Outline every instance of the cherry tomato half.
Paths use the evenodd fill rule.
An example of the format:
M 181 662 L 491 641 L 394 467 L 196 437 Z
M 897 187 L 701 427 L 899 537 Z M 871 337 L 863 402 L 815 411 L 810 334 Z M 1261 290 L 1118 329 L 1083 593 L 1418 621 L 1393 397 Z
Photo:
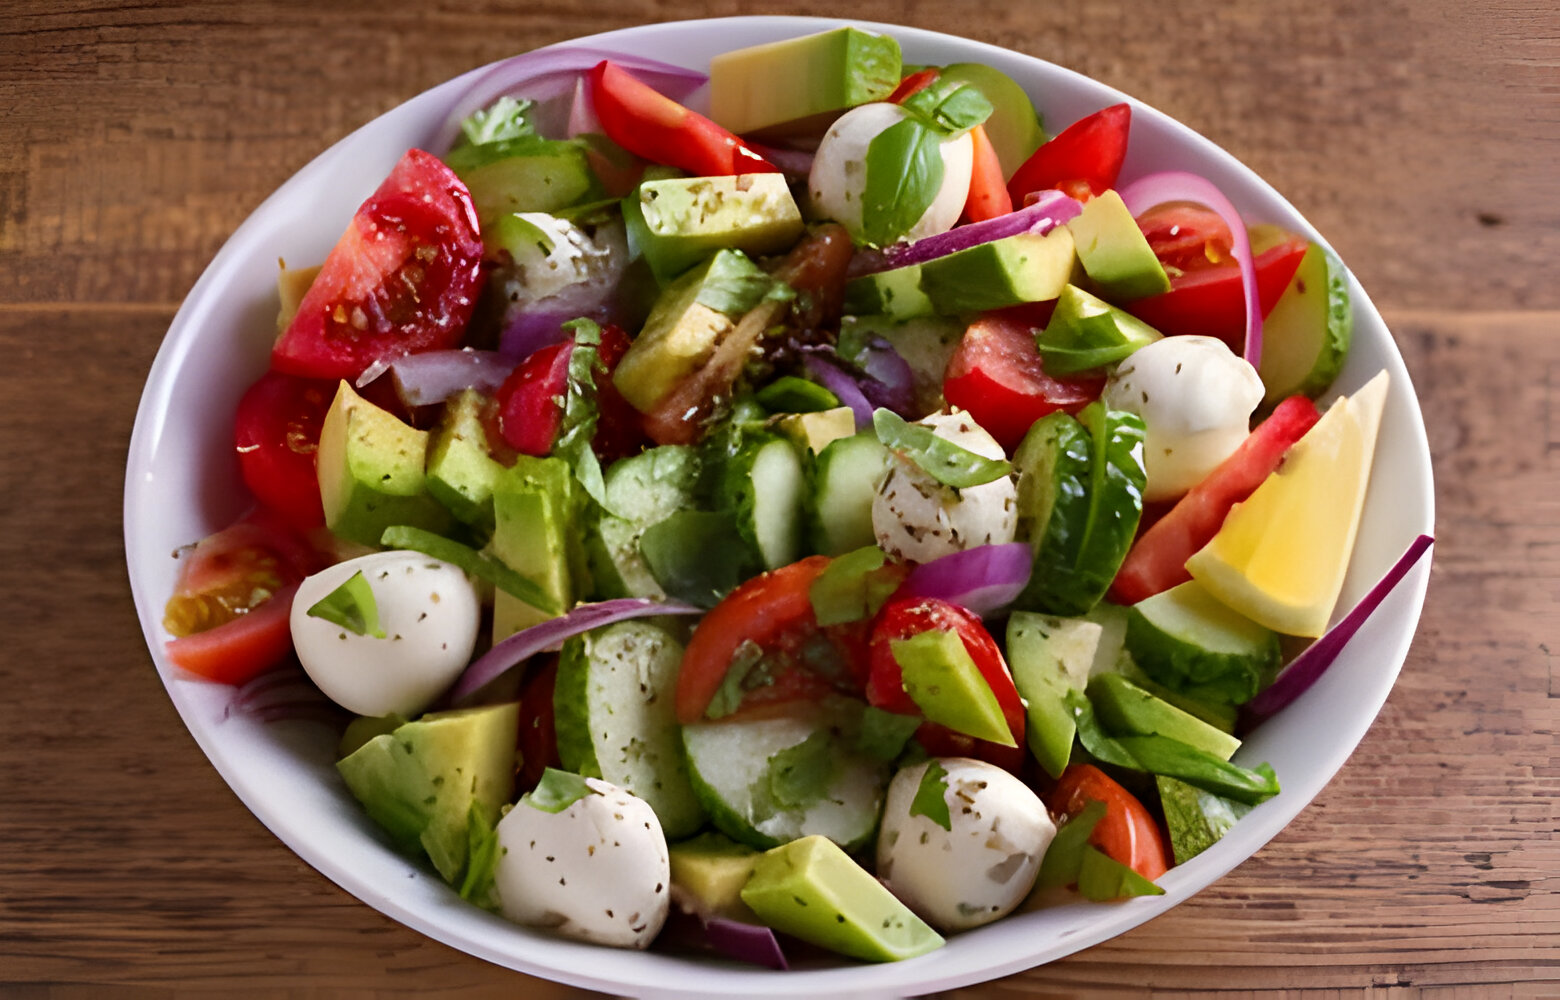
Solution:
M 1130 105 L 1123 103 L 1105 108 L 1076 122 L 1038 148 L 1010 179 L 1008 189 L 1014 206 L 1023 206 L 1028 194 L 1055 188 L 1081 200 L 1101 194 L 1115 185 L 1125 158 L 1131 116 Z
M 678 167 L 698 176 L 709 176 L 774 172 L 778 169 L 723 127 L 663 95 L 607 59 L 590 70 L 590 89 L 596 112 L 606 136 L 626 150 L 657 163 Z
M 1112 859 L 1126 865 L 1147 879 L 1155 880 L 1170 867 L 1170 856 L 1158 826 L 1153 817 L 1137 798 L 1099 769 L 1089 764 L 1072 764 L 1067 768 L 1054 788 L 1042 798 L 1059 825 L 1081 812 L 1091 800 L 1103 802 L 1107 812 L 1094 829 L 1089 842 Z
M 329 380 L 307 379 L 270 371 L 253 384 L 241 398 L 236 412 L 234 436 L 241 472 L 248 489 L 262 505 L 280 514 L 295 529 L 306 532 L 325 523 L 316 470 L 316 454 L 322 425 L 337 386 Z
M 568 387 L 568 374 L 575 344 L 571 340 L 538 349 L 516 367 L 496 392 L 496 425 L 505 445 L 519 452 L 540 457 L 549 455 L 556 443 L 564 413 L 563 401 Z M 609 325 L 602 327 L 598 353 L 605 370 L 596 372 L 595 383 L 599 417 L 593 443 L 600 456 L 608 461 L 633 453 L 644 440 L 638 415 L 613 384 L 610 375 L 630 345 L 629 337 L 619 328 Z

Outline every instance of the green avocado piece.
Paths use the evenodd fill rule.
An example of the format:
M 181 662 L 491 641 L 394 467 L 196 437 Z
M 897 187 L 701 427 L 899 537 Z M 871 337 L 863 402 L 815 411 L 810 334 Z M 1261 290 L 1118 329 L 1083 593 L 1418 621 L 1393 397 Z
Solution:
M 432 496 L 450 510 L 457 519 L 487 535 L 492 532 L 494 521 L 492 496 L 494 484 L 503 471 L 503 466 L 493 459 L 487 445 L 486 433 L 482 420 L 483 395 L 469 388 L 447 401 L 441 422 L 433 431 L 426 464 L 427 489 Z
M 1156 681 L 1178 691 L 1196 690 L 1208 697 L 1217 694 L 1223 701 L 1238 705 L 1248 701 L 1272 680 L 1282 660 L 1279 635 L 1224 606 L 1193 579 L 1139 602 L 1130 608 L 1125 647 L 1142 670 Z
M 1109 190 L 1085 203 L 1082 212 L 1065 225 L 1074 237 L 1078 257 L 1084 270 L 1105 297 L 1115 301 L 1127 301 L 1170 291 L 1169 278 L 1117 191 Z
M 386 526 L 410 525 L 443 534 L 452 525 L 449 513 L 428 493 L 425 471 L 429 434 L 411 427 L 358 395 L 349 383 L 342 381 L 324 420 L 316 456 L 317 475 L 328 529 L 337 536 L 376 548 Z
M 830 444 L 837 440 L 853 436 L 856 432 L 854 412 L 848 407 L 842 406 L 814 412 L 788 414 L 779 418 L 776 425 L 778 430 L 799 447 L 815 455 L 820 453 Z
M 456 147 L 445 156 L 445 162 L 468 187 L 483 233 L 505 215 L 520 212 L 555 212 L 589 197 L 595 183 L 584 145 L 576 142 L 525 136 L 500 142 Z
M 806 36 L 739 49 L 715 56 L 710 62 L 710 117 L 734 133 L 743 134 L 887 98 L 901 79 L 901 56 L 898 42 L 892 37 L 846 26 Z
M 1176 865 L 1183 864 L 1217 842 L 1239 819 L 1250 811 L 1250 805 L 1220 796 L 1163 774 L 1155 777 Z
M 746 845 L 738 843 L 717 832 L 706 832 L 691 839 L 668 845 L 668 852 L 672 885 L 696 914 L 705 919 L 714 917 L 758 924 L 759 919 L 741 898 L 741 891 L 749 881 L 760 852 Z
M 927 953 L 943 945 L 944 939 L 900 902 L 880 883 L 829 839 L 814 834 L 765 852 L 755 863 L 753 874 L 740 896 L 765 924 L 817 945 L 857 959 L 869 961 L 896 961 Z
M 1088 672 L 1103 632 L 1101 625 L 1081 618 L 1066 618 L 1019 611 L 1011 614 L 1006 632 L 1008 664 L 1018 691 L 1025 702 L 1027 718 L 1026 739 L 1033 755 L 1050 776 L 1059 778 L 1069 761 L 1076 730 L 1075 719 L 1066 702 L 1068 691 L 1084 691 L 1089 682 Z
M 1161 334 L 1139 318 L 1069 283 L 1062 291 L 1046 327 L 1037 337 L 1037 348 L 1046 374 L 1064 376 L 1103 368 L 1120 362 L 1140 348 L 1162 338 Z
M 1108 731 L 1116 735 L 1161 735 L 1206 751 L 1228 761 L 1241 745 L 1241 741 L 1161 699 L 1116 673 L 1105 673 L 1088 682 L 1087 693 L 1097 717 Z
M 982 93 L 992 105 L 993 111 L 983 126 L 1001 164 L 1004 177 L 1009 179 L 1045 140 L 1040 118 L 1028 94 L 1010 77 L 996 69 L 979 63 L 954 63 L 941 68 L 940 79 L 970 84 Z
M 789 248 L 803 233 L 803 220 L 782 173 L 762 173 L 731 176 L 684 177 L 644 180 L 622 203 L 630 246 L 641 252 L 659 282 L 668 283 L 702 258 L 722 248 L 737 249 L 751 255 L 772 254 Z
M 961 733 L 1009 747 L 1017 745 L 994 693 L 956 632 L 931 629 L 907 638 L 892 640 L 891 647 L 893 658 L 901 668 L 903 688 L 928 719 Z
M 1077 260 L 1071 230 L 1061 225 L 1045 235 L 1022 233 L 978 245 L 921 264 L 921 288 L 939 314 L 971 313 L 1026 303 L 1055 300 L 1073 277 Z
M 280 306 L 277 321 L 277 334 L 283 333 L 295 317 L 303 298 L 322 269 L 320 265 L 295 269 L 287 268 L 284 263 L 279 273 L 277 281 Z
M 497 822 L 501 807 L 512 799 L 518 732 L 518 703 L 510 703 L 429 714 L 373 738 L 336 764 L 343 780 L 371 817 L 387 831 L 400 850 L 426 852 L 445 881 L 457 884 L 467 858 L 468 818 L 474 803 L 491 825 Z
M 936 312 L 931 301 L 921 289 L 921 266 L 913 264 L 852 279 L 845 286 L 844 311 L 849 316 L 883 316 L 896 320 L 903 320 L 932 315 Z
M 1291 395 L 1300 394 L 1315 398 L 1334 382 L 1347 357 L 1352 338 L 1352 314 L 1346 271 L 1338 258 L 1320 244 L 1312 243 L 1307 249 L 1291 282 L 1263 323 L 1263 345 L 1258 372 L 1266 388 L 1263 406 L 1272 407 Z
M 523 455 L 494 482 L 493 497 L 495 524 L 489 551 L 500 561 L 541 588 L 560 608 L 569 609 L 574 602 L 575 575 L 573 496 L 573 475 L 566 460 Z M 521 630 L 555 617 L 500 590 L 495 593 L 493 638 L 496 643 Z

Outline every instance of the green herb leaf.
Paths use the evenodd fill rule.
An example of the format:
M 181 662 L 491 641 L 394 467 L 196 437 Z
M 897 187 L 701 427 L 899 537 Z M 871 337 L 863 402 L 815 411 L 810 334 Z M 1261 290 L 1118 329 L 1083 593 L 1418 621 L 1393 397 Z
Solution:
M 901 564 L 889 562 L 884 552 L 875 546 L 868 546 L 834 558 L 809 587 L 809 598 L 818 626 L 826 626 L 850 623 L 873 617 L 903 581 L 906 571 Z
M 656 581 L 669 596 L 701 607 L 710 608 L 756 570 L 749 548 L 742 538 L 731 513 L 682 510 L 644 529 L 639 540 L 640 552 Z
M 1108 901 L 1146 895 L 1164 895 L 1164 890 L 1128 866 L 1109 857 L 1091 845 L 1084 845 L 1080 866 L 1076 881 L 1080 894 L 1093 901 Z
M 729 317 L 739 317 L 765 301 L 791 301 L 796 293 L 789 285 L 765 272 L 739 250 L 723 249 L 713 257 L 694 301 Z
M 519 100 L 505 95 L 485 109 L 476 111 L 460 124 L 467 143 L 475 147 L 536 134 L 534 128 L 527 118 L 527 113 L 534 104 L 531 100 Z
M 819 729 L 799 743 L 778 752 L 769 758 L 764 777 L 769 794 L 775 803 L 787 809 L 803 809 L 823 799 L 828 793 L 840 766 L 840 759 L 828 729 Z
M 478 802 L 473 801 L 468 810 L 467 824 L 468 846 L 466 867 L 457 890 L 463 899 L 497 913 L 501 905 L 495 889 L 494 876 L 497 864 L 503 853 L 494 824 L 489 821 L 486 813 Z
M 879 441 L 892 451 L 912 462 L 939 482 L 957 488 L 967 488 L 994 481 L 1011 474 L 1014 467 L 1008 461 L 986 458 L 937 435 L 929 428 L 922 425 L 909 423 L 888 409 L 880 408 L 873 413 L 873 425 Z
M 564 610 L 537 584 L 500 561 L 459 542 L 414 526 L 398 525 L 386 528 L 379 542 L 388 548 L 415 551 L 454 565 L 470 576 L 484 580 L 514 597 L 551 616 L 561 615 Z
M 834 393 L 817 383 L 795 376 L 781 376 L 755 393 L 755 399 L 772 413 L 801 413 L 822 411 L 840 406 L 840 400 Z
M 1083 856 L 1088 847 L 1088 839 L 1097 825 L 1105 817 L 1106 807 L 1103 802 L 1090 801 L 1084 809 L 1061 826 L 1043 856 L 1036 884 L 1039 888 L 1057 888 L 1077 884 L 1083 863 Z
M 1135 758 L 1142 769 L 1154 774 L 1172 777 L 1209 792 L 1250 805 L 1255 805 L 1278 794 L 1280 786 L 1270 766 L 1264 763 L 1254 770 L 1244 768 L 1198 748 L 1162 735 L 1117 737 L 1116 742 Z
M 562 325 L 573 335 L 574 342 L 567 368 L 564 408 L 552 454 L 569 462 L 577 479 L 588 495 L 603 508 L 608 509 L 604 480 L 599 461 L 591 445 L 599 420 L 598 390 L 597 377 L 606 375 L 606 367 L 600 356 L 601 328 L 595 321 L 581 317 Z
M 919 118 L 948 135 L 955 135 L 984 122 L 993 112 L 993 106 L 980 90 L 967 84 L 939 78 L 904 101 L 902 106 Z
M 361 636 L 365 635 L 381 639 L 387 636 L 380 624 L 375 596 L 362 572 L 358 571 L 307 610 L 306 615 L 328 621 Z
M 725 676 L 705 712 L 706 719 L 716 720 L 731 714 L 738 709 L 746 693 L 759 687 L 772 683 L 773 679 L 764 663 L 764 650 L 751 640 L 744 640 L 734 651 Z
M 520 802 L 538 810 L 554 814 L 564 811 L 588 794 L 601 794 L 590 787 L 582 775 L 549 767 L 545 769 L 542 777 L 534 789 L 522 796 Z
M 1137 771 L 1146 770 L 1129 750 L 1103 730 L 1095 717 L 1091 703 L 1082 691 L 1072 689 L 1067 692 L 1064 698 L 1066 706 L 1074 715 L 1078 737 L 1085 750 L 1100 762 Z
M 896 760 L 904 750 L 906 745 L 923 721 L 919 716 L 897 714 L 868 705 L 863 712 L 855 741 L 856 750 L 866 756 L 878 761 L 889 762 Z
M 951 816 L 946 799 L 947 787 L 947 772 L 938 761 L 934 760 L 927 765 L 909 808 L 909 816 L 924 816 L 947 831 L 951 831 Z
M 896 123 L 874 137 L 869 143 L 865 159 L 865 180 L 862 193 L 862 236 L 867 243 L 876 246 L 887 246 L 901 239 L 921 218 L 934 201 L 941 187 L 944 174 L 940 133 L 913 116 Z

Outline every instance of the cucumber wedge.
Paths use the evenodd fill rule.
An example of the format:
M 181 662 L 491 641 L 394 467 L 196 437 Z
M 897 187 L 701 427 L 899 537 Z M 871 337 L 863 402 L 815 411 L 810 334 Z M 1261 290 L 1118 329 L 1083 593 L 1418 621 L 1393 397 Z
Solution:
M 819 553 L 837 555 L 875 544 L 871 513 L 873 499 L 889 467 L 889 452 L 870 431 L 830 442 L 817 457 L 814 467 L 813 487 L 806 500 L 813 545 Z
M 1320 244 L 1310 244 L 1292 280 L 1263 324 L 1263 348 L 1258 371 L 1266 390 L 1263 405 L 1270 408 L 1288 397 L 1298 394 L 1316 398 L 1334 382 L 1346 359 L 1352 341 L 1352 312 L 1346 272 L 1338 258 Z
M 766 569 L 774 569 L 796 561 L 802 550 L 802 504 L 806 489 L 806 479 L 800 454 L 790 439 L 770 434 L 760 434 L 747 441 L 726 465 L 717 494 L 717 507 L 733 514 L 738 531 L 758 555 Z
M 1272 680 L 1282 660 L 1279 635 L 1219 603 L 1197 581 L 1189 581 L 1133 605 L 1127 618 L 1126 649 L 1140 668 L 1152 679 L 1174 690 L 1236 705 L 1248 701 Z

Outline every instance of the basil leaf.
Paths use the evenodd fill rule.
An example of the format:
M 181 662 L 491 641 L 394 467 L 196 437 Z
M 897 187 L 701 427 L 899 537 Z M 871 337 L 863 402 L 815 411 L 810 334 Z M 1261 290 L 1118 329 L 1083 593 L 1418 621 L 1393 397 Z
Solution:
M 499 842 L 494 824 L 488 820 L 486 813 L 478 802 L 473 801 L 468 809 L 467 824 L 468 847 L 466 867 L 457 891 L 463 899 L 494 912 L 499 911 L 500 903 L 495 891 L 494 876 L 497 864 L 504 852 Z
M 467 143 L 474 146 L 486 145 L 506 140 L 534 135 L 535 131 L 526 114 L 535 103 L 529 99 L 519 100 L 505 95 L 485 109 L 478 110 L 461 122 L 461 129 Z
M 730 715 L 738 709 L 747 691 L 772 683 L 773 679 L 764 663 L 764 650 L 750 639 L 742 642 L 734 651 L 725 676 L 705 712 L 705 717 L 714 720 Z
M 1076 884 L 1083 864 L 1084 852 L 1089 849 L 1088 840 L 1097 825 L 1104 817 L 1107 811 L 1104 802 L 1090 800 L 1083 810 L 1061 825 L 1043 856 L 1036 883 L 1038 888 L 1058 888 Z
M 865 159 L 865 180 L 862 193 L 862 234 L 865 241 L 874 246 L 887 246 L 899 240 L 920 220 L 935 199 L 942 185 L 944 172 L 940 134 L 916 118 L 906 118 L 887 128 L 870 141 Z
M 923 720 L 916 716 L 895 713 L 867 705 L 862 715 L 860 729 L 856 736 L 855 749 L 864 755 L 877 761 L 890 762 L 898 758 Z
M 590 445 L 599 421 L 598 389 L 597 378 L 606 375 L 606 368 L 600 357 L 601 330 L 598 324 L 587 318 L 578 318 L 562 325 L 573 335 L 574 344 L 568 361 L 563 415 L 559 427 L 559 435 L 551 453 L 570 462 L 576 478 L 589 496 L 604 509 L 608 509 L 604 480 L 598 459 Z
M 958 134 L 984 122 L 994 111 L 992 104 L 980 90 L 967 84 L 940 78 L 903 101 L 902 107 L 949 135 Z
M 778 752 L 770 757 L 763 780 L 770 798 L 777 804 L 787 809 L 802 809 L 820 801 L 827 795 L 840 766 L 840 756 L 836 751 L 828 730 L 820 729 L 801 742 Z
M 520 802 L 538 810 L 554 814 L 562 812 L 588 794 L 601 794 L 588 785 L 585 778 L 578 774 L 548 767 L 536 787 L 521 798 Z
M 1065 704 L 1073 715 L 1079 740 L 1087 752 L 1100 762 L 1137 771 L 1145 770 L 1132 753 L 1118 741 L 1105 733 L 1096 720 L 1091 703 L 1083 692 L 1071 688 L 1064 697 Z
M 729 512 L 679 511 L 648 527 L 640 534 L 639 549 L 652 575 L 668 596 L 705 608 L 711 608 L 754 571 L 749 550 Z
M 791 301 L 797 293 L 790 286 L 765 272 L 739 250 L 723 249 L 716 253 L 700 283 L 695 302 L 730 317 L 739 317 L 765 301 Z
M 380 539 L 380 544 L 393 549 L 403 549 L 422 553 L 435 559 L 455 565 L 469 576 L 486 581 L 514 597 L 551 616 L 561 615 L 564 611 L 543 588 L 500 561 L 459 542 L 414 526 L 398 525 L 386 528 Z
M 1083 849 L 1077 883 L 1080 894 L 1093 901 L 1101 902 L 1146 895 L 1164 895 L 1164 890 L 1128 866 L 1106 855 L 1093 846 L 1086 845 Z
M 361 569 L 308 609 L 306 615 L 328 621 L 358 635 L 382 639 L 387 636 L 380 624 L 375 596 Z
M 946 801 L 947 783 L 947 771 L 935 759 L 927 765 L 909 808 L 909 816 L 924 816 L 945 830 L 951 832 L 951 815 Z
M 968 488 L 997 480 L 1012 473 L 1013 467 L 1008 461 L 986 458 L 935 434 L 931 429 L 919 424 L 910 424 L 888 409 L 880 408 L 873 413 L 873 425 L 879 441 L 892 451 L 908 459 L 939 482 L 957 488 Z
M 1263 764 L 1254 770 L 1249 770 L 1212 754 L 1169 737 L 1154 735 L 1150 736 L 1125 736 L 1116 738 L 1116 742 L 1137 760 L 1141 769 L 1157 775 L 1166 775 L 1217 795 L 1250 805 L 1255 805 L 1278 794 L 1281 788 L 1270 765 Z
M 799 413 L 816 412 L 831 409 L 841 405 L 839 398 L 831 391 L 815 382 L 795 376 L 786 375 L 775 380 L 758 391 L 754 398 L 771 413 Z
M 897 589 L 905 574 L 902 566 L 888 561 L 884 552 L 875 546 L 868 546 L 834 558 L 809 587 L 809 598 L 818 626 L 839 625 L 871 618 Z

